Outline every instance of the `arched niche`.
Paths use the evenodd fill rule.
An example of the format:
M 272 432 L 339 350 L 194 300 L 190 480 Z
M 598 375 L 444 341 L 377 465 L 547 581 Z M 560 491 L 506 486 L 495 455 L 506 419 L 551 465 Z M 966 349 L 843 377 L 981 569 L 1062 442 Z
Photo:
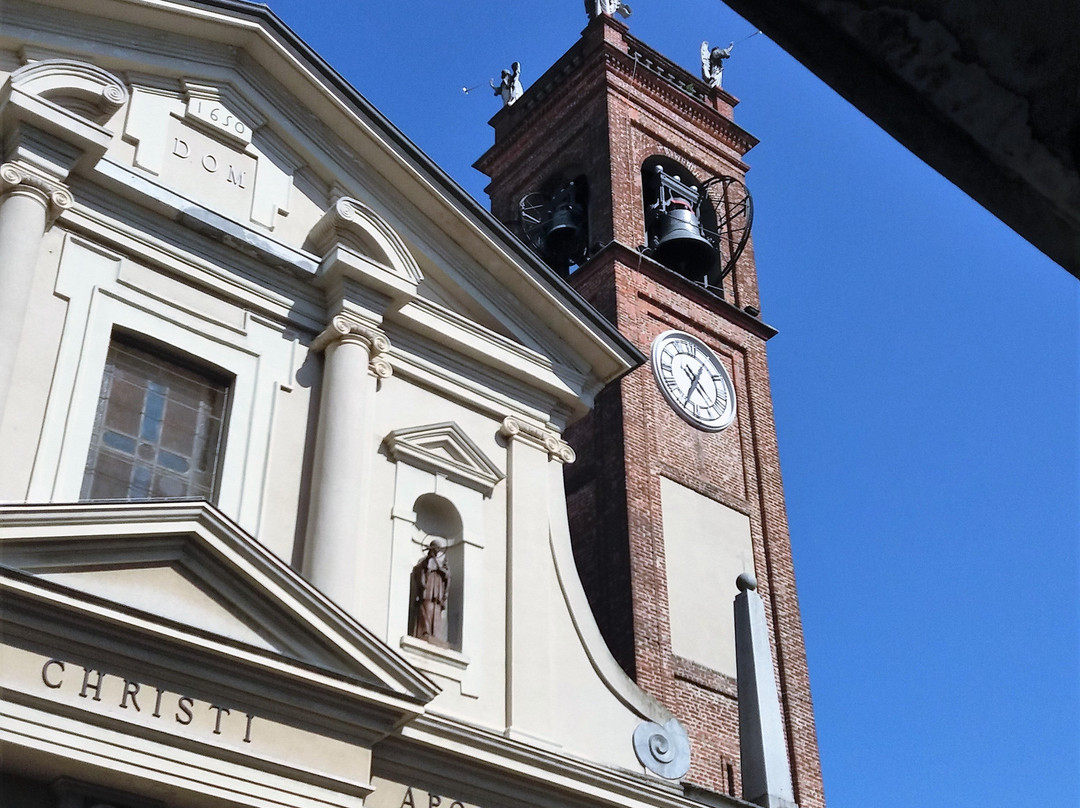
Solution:
M 397 466 L 394 476 L 392 548 L 389 588 L 388 637 L 400 637 L 400 646 L 408 659 L 422 670 L 459 683 L 462 696 L 479 697 L 480 670 L 485 663 L 480 651 L 486 636 L 485 626 L 491 618 L 484 610 L 481 595 L 485 588 L 483 559 L 487 521 L 503 511 L 505 505 L 494 505 L 492 497 L 506 474 L 454 421 L 395 429 L 384 438 L 385 455 Z M 412 571 L 425 552 L 425 544 L 434 535 L 446 540 L 446 558 L 450 573 L 447 649 L 411 637 Z

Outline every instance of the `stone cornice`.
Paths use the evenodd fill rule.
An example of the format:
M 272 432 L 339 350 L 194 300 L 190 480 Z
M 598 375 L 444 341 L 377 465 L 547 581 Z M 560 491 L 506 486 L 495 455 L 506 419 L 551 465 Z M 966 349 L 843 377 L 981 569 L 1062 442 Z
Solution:
M 469 773 L 468 788 L 482 782 L 488 787 L 503 782 L 512 788 L 518 803 L 529 805 L 555 805 L 548 794 L 553 776 L 572 785 L 560 794 L 560 805 L 575 808 L 701 808 L 701 803 L 686 796 L 682 785 L 654 777 L 593 764 L 427 712 L 406 726 L 399 737 L 387 739 L 388 764 L 396 774 L 405 775 L 410 766 L 437 767 L 449 781 L 452 776 L 441 762 L 448 758 L 465 758 L 470 764 L 456 770 Z M 747 806 L 745 802 L 726 795 L 710 793 L 709 804 L 717 808 Z
M 7 596 L 19 593 L 22 602 L 30 605 L 35 624 L 74 625 L 60 613 L 81 613 L 104 633 L 129 639 L 137 632 L 147 641 L 131 645 L 132 653 L 151 652 L 150 643 L 169 652 L 196 652 L 219 660 L 240 676 L 237 665 L 247 666 L 247 675 L 276 681 L 279 689 L 284 679 L 306 684 L 304 693 L 352 694 L 400 715 L 415 715 L 439 691 L 434 684 L 217 509 L 203 501 L 150 501 L 140 502 L 0 505 L 0 543 L 6 563 L 0 576 Z M 201 581 L 204 592 L 249 614 L 263 616 L 262 633 L 272 639 L 272 650 L 233 638 L 197 621 L 181 620 L 165 609 L 159 614 L 138 601 L 102 597 L 47 580 L 51 572 L 75 573 L 81 566 L 97 568 L 103 564 L 140 570 L 147 558 L 169 563 L 190 579 Z

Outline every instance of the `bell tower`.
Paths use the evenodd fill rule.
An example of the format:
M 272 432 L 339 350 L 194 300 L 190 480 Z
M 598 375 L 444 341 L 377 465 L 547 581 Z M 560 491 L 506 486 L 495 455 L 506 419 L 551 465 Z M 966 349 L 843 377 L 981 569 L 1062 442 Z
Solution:
M 778 457 L 765 347 L 776 331 L 761 319 L 752 246 L 748 238 L 753 209 L 744 184 L 744 156 L 758 141 L 732 121 L 736 98 L 692 75 L 629 34 L 628 26 L 604 14 L 595 16 L 569 51 L 515 101 L 492 117 L 496 143 L 475 165 L 488 176 L 492 213 L 522 236 L 651 360 L 600 394 L 592 414 L 565 432 L 579 458 L 565 472 L 575 558 L 598 623 L 615 657 L 640 686 L 667 706 L 688 730 L 692 750 L 688 786 L 742 797 L 733 613 L 737 575 L 753 572 L 765 606 L 795 800 L 801 808 L 823 808 L 824 797 Z

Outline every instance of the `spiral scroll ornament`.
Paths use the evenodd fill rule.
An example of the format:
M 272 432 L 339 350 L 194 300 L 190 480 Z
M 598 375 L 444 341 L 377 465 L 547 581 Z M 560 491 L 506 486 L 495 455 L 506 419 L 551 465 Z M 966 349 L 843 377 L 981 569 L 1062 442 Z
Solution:
M 340 314 L 334 316 L 328 326 L 312 341 L 311 350 L 317 352 L 325 351 L 329 345 L 339 340 L 349 340 L 358 342 L 367 348 L 370 356 L 369 371 L 379 379 L 386 379 L 393 375 L 393 367 L 386 354 L 390 351 L 391 345 L 386 335 L 375 329 L 356 322 L 349 318 Z
M 633 736 L 633 745 L 638 759 L 646 769 L 666 779 L 678 780 L 688 772 L 690 763 L 690 747 L 688 735 L 678 720 L 673 718 L 662 725 L 654 722 L 644 722 L 635 729 Z
M 334 210 L 336 214 L 341 220 L 350 222 L 358 220 L 357 211 L 351 200 L 345 196 L 337 200 L 334 204 Z
M 389 361 L 382 357 L 378 357 L 371 360 L 369 364 L 369 369 L 372 374 L 379 379 L 386 379 L 393 375 L 393 367 Z
M 122 85 L 114 84 L 108 84 L 102 90 L 101 95 L 103 104 L 101 106 L 117 109 L 123 105 L 127 100 L 129 96 L 128 92 Z
M 0 181 L 6 186 L 16 186 L 20 184 L 24 181 L 25 177 L 24 173 L 19 170 L 19 167 L 11 163 L 6 163 L 0 166 Z

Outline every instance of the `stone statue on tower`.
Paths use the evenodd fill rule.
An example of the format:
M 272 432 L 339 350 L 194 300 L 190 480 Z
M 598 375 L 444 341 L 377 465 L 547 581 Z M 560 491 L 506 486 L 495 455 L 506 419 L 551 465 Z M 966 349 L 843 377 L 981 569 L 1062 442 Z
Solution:
M 624 18 L 629 17 L 632 12 L 630 6 L 618 0 L 585 0 L 585 9 L 590 20 L 601 15 L 612 16 L 617 13 Z
M 710 48 L 707 41 L 703 41 L 700 48 L 702 76 L 703 80 L 712 88 L 721 88 L 724 65 L 724 61 L 730 58 L 734 43 L 730 43 L 728 47 L 722 49 L 718 47 Z
M 500 84 L 496 85 L 492 79 L 488 81 L 495 95 L 502 97 L 504 107 L 512 105 L 523 93 L 520 77 L 521 63 L 514 61 L 510 69 L 502 70 Z

